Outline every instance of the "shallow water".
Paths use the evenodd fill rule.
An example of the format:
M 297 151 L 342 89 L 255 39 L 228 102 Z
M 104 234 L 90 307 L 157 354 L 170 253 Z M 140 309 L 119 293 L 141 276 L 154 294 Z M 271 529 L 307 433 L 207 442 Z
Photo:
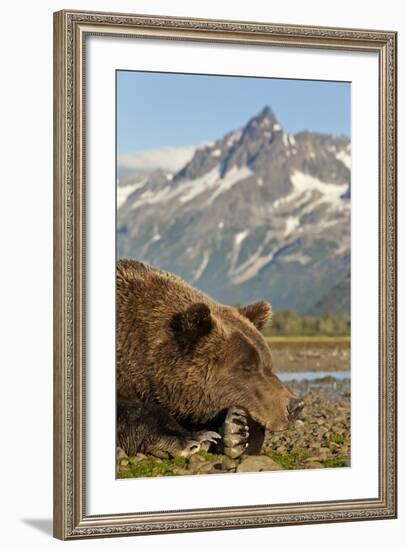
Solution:
M 345 380 L 350 379 L 351 375 L 350 371 L 349 370 L 345 371 L 330 371 L 308 372 L 278 372 L 278 378 L 284 382 L 294 381 L 292 380 L 301 381 L 305 380 L 308 381 L 313 381 L 321 379 L 328 377 L 334 378 L 338 380 Z

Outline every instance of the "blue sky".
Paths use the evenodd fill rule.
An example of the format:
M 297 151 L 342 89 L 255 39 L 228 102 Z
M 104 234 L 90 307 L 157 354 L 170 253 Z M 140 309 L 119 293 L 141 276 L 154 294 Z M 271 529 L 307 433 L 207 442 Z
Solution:
M 350 83 L 243 77 L 230 77 L 125 71 L 117 71 L 117 150 L 119 157 L 134 153 L 165 148 L 183 148 L 218 139 L 231 130 L 241 127 L 265 106 L 270 106 L 285 131 L 289 133 L 306 130 L 328 133 L 350 135 Z

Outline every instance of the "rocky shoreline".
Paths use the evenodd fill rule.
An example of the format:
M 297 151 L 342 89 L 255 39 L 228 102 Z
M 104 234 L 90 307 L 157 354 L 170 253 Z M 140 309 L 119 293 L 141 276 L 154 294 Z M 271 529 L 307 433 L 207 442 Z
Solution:
M 311 381 L 301 380 L 294 380 L 288 383 L 292 390 L 303 398 L 305 405 L 300 417 L 290 429 L 280 433 L 267 432 L 261 455 L 257 456 L 243 456 L 234 460 L 226 456 L 202 451 L 188 458 L 170 458 L 164 455 L 158 457 L 139 453 L 129 457 L 119 448 L 117 454 L 117 479 L 128 478 L 207 474 L 241 472 L 252 472 L 293 469 L 308 469 L 342 467 L 350 466 L 350 379 L 338 380 L 333 375 Z

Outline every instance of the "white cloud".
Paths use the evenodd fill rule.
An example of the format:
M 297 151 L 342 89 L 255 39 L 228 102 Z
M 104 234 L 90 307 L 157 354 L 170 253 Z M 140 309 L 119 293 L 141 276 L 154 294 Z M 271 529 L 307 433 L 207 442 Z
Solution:
M 127 153 L 119 154 L 117 161 L 119 171 L 125 170 L 128 171 L 151 171 L 157 169 L 166 170 L 172 172 L 180 170 L 192 157 L 197 148 L 196 146 L 176 147 L 168 147 L 170 146 L 157 149 L 144 150 L 131 153 Z

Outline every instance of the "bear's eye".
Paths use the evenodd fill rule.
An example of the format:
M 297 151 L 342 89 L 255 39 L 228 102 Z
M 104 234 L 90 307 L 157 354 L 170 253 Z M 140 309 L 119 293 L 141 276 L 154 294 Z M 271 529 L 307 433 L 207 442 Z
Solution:
M 244 373 L 247 374 L 251 374 L 252 370 L 252 366 L 250 365 L 244 365 L 243 368 Z

